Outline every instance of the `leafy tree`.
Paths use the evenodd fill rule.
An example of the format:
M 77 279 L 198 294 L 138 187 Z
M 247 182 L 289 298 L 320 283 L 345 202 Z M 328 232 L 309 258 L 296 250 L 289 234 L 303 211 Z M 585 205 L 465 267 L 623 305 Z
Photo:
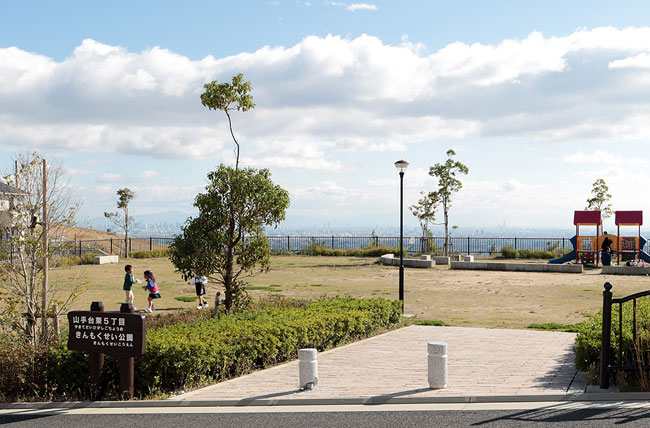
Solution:
M 446 152 L 448 158 L 444 164 L 437 163 L 432 167 L 430 167 L 429 175 L 438 179 L 438 190 L 429 194 L 439 202 L 443 208 L 445 236 L 444 251 L 447 256 L 449 252 L 449 210 L 451 207 L 452 198 L 453 194 L 458 192 L 462 187 L 462 183 L 456 176 L 459 174 L 467 175 L 469 171 L 468 167 L 453 158 L 455 154 L 454 150 L 450 149 Z
M 273 226 L 283 220 L 289 204 L 288 192 L 271 181 L 268 169 L 259 170 L 252 168 L 237 169 L 221 164 L 218 169 L 208 174 L 208 183 L 204 192 L 196 196 L 194 205 L 199 211 L 198 217 L 188 219 L 170 247 L 170 258 L 176 269 L 186 279 L 195 274 L 205 275 L 213 281 L 224 284 L 226 309 L 239 308 L 245 305 L 246 295 L 242 279 L 258 271 L 267 271 L 270 263 L 270 249 L 264 231 L 265 226 Z
M 604 179 L 598 178 L 592 185 L 592 189 L 591 193 L 592 197 L 587 199 L 587 206 L 585 210 L 601 211 L 601 215 L 603 219 L 611 217 L 612 213 L 612 206 L 608 203 L 612 196 L 612 195 L 608 193 L 609 190 Z
M 65 254 L 65 241 L 62 236 L 65 228 L 73 224 L 80 205 L 76 200 L 64 175 L 64 168 L 54 161 L 48 165 L 37 152 L 16 155 L 16 172 L 3 177 L 4 181 L 17 191 L 10 196 L 9 210 L 0 219 L 0 229 L 6 238 L 0 247 L 0 297 L 3 303 L 0 318 L 3 326 L 16 333 L 33 345 L 46 344 L 56 337 L 55 319 L 66 311 L 84 284 L 72 278 L 67 281 L 65 293 L 58 290 L 57 283 L 49 280 L 47 273 Z
M 122 210 L 122 213 L 116 212 L 105 212 L 104 216 L 112 222 L 118 227 L 124 231 L 124 257 L 128 258 L 129 253 L 128 242 L 128 237 L 131 224 L 133 220 L 133 217 L 129 216 L 129 210 L 128 206 L 131 200 L 135 197 L 135 193 L 128 188 L 122 188 L 116 192 L 119 198 L 117 202 L 117 208 Z
M 421 192 L 422 198 L 415 204 L 409 207 L 409 209 L 419 222 L 422 230 L 422 237 L 426 239 L 423 250 L 428 253 L 430 245 L 429 244 L 428 240 L 431 236 L 429 229 L 429 225 L 435 221 L 435 216 L 438 203 L 437 195 L 431 192 L 427 193 L 425 192 Z
M 236 158 L 235 169 L 238 169 L 239 160 L 240 146 L 232 128 L 232 122 L 230 112 L 234 110 L 246 112 L 250 109 L 256 108 L 251 94 L 252 88 L 250 81 L 244 81 L 243 74 L 240 73 L 232 77 L 231 83 L 219 83 L 215 80 L 204 85 L 205 92 L 200 96 L 202 104 L 212 110 L 220 110 L 224 111 L 228 119 L 230 132 L 233 140 L 236 146 Z

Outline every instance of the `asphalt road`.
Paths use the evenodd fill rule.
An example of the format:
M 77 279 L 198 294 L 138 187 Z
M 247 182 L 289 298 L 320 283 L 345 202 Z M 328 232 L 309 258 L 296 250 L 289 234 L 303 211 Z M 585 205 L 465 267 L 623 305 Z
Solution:
M 180 414 L 167 411 L 159 412 L 120 414 L 59 414 L 55 412 L 37 413 L 25 411 L 16 411 L 11 414 L 0 414 L 0 425 L 11 427 L 48 428 L 135 427 L 160 428 L 191 428 L 209 426 L 224 428 L 242 428 L 333 427 L 348 428 L 452 427 L 539 427 L 541 423 L 546 427 L 606 427 L 620 425 L 627 427 L 646 427 L 650 425 L 650 406 L 646 404 L 629 406 L 624 403 L 616 405 L 562 406 L 549 406 L 516 410 L 414 410 L 386 411 L 376 408 L 371 411 L 332 411 L 327 407 L 320 411 L 301 412 L 298 407 L 284 411 L 256 409 L 253 413 L 241 408 L 234 413 L 194 413 L 189 409 L 182 409 Z

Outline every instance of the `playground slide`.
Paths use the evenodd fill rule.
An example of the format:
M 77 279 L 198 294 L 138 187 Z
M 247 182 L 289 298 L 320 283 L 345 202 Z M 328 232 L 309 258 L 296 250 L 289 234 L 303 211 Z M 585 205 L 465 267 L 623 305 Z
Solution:
M 575 250 L 574 250 L 560 258 L 548 260 L 548 264 L 562 264 L 570 261 L 575 260 L 576 256 Z
M 650 254 L 642 250 L 646 244 L 647 240 L 643 237 L 640 237 L 640 245 L 641 251 L 640 249 L 639 255 L 640 259 L 646 262 L 650 263 Z
M 546 263 L 551 264 L 562 264 L 570 261 L 575 260 L 576 256 L 575 247 L 576 249 L 576 244 L 577 240 L 575 236 L 570 239 L 570 241 L 573 247 L 573 249 L 574 250 L 560 258 L 550 260 Z
M 650 263 L 650 254 L 642 250 L 640 252 L 640 258 L 644 261 Z

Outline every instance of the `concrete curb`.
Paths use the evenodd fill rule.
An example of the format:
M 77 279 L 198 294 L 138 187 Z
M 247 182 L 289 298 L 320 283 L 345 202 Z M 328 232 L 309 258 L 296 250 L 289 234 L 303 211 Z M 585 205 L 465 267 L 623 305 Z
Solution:
M 0 404 L 0 409 L 68 409 L 91 408 L 147 408 L 158 407 L 163 408 L 186 407 L 236 407 L 259 406 L 296 406 L 319 405 L 369 405 L 392 404 L 425 404 L 448 403 L 497 403 L 520 402 L 609 402 L 632 401 L 650 401 L 650 392 L 601 392 L 595 393 L 532 395 L 487 396 L 451 396 L 429 397 L 405 397 L 383 396 L 351 398 L 311 399 L 262 399 L 187 401 L 154 400 L 148 401 L 117 401 L 63 402 L 11 403 Z

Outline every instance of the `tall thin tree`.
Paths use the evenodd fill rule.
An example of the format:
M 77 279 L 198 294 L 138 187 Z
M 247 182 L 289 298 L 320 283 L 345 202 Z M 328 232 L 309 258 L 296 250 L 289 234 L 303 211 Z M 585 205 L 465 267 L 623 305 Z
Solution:
M 104 216 L 124 231 L 124 257 L 128 258 L 129 254 L 129 232 L 133 218 L 129 214 L 129 204 L 135 196 L 134 192 L 128 188 L 122 188 L 116 192 L 118 196 L 117 208 L 122 210 L 122 213 L 118 212 L 105 212 Z
M 469 171 L 468 167 L 453 158 L 456 154 L 454 150 L 450 149 L 446 152 L 447 158 L 446 162 L 442 164 L 438 163 L 430 168 L 429 175 L 438 179 L 438 190 L 431 192 L 432 197 L 436 198 L 443 207 L 445 238 L 444 249 L 445 255 L 449 255 L 449 212 L 452 202 L 452 196 L 462 188 L 462 183 L 456 176 L 460 174 L 467 175 Z

